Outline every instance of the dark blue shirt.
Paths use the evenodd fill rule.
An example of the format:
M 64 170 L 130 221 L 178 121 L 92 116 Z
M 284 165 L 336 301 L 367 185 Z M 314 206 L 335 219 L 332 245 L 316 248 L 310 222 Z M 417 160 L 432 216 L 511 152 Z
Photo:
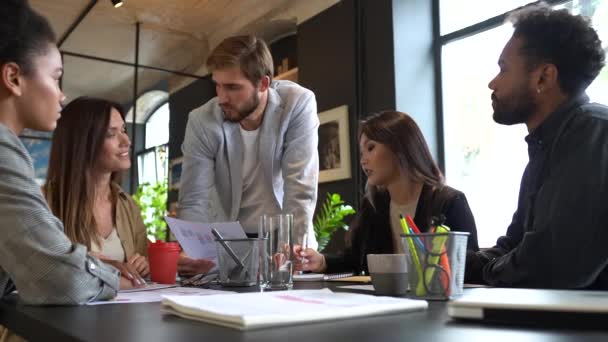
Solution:
M 522 177 L 517 208 L 506 234 L 498 239 L 496 246 L 488 250 L 467 255 L 467 281 L 482 282 L 495 286 L 551 288 L 595 288 L 608 289 L 608 168 L 608 107 L 597 104 L 590 104 L 587 95 L 581 95 L 567 102 L 551 115 L 536 129 L 525 138 L 528 145 L 529 162 Z

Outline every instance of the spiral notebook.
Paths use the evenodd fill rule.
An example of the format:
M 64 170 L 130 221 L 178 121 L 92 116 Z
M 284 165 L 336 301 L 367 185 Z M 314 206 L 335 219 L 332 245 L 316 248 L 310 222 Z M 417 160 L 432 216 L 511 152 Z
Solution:
M 368 277 L 354 276 L 354 272 L 344 272 L 342 273 L 332 273 L 328 274 L 320 273 L 311 273 L 297 274 L 293 275 L 293 281 L 328 281 L 337 280 L 342 281 L 365 282 L 369 282 Z

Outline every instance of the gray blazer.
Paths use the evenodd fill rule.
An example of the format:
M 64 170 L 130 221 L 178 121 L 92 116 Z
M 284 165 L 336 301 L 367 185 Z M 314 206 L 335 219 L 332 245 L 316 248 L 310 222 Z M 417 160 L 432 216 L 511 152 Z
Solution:
M 276 202 L 283 212 L 294 214 L 294 226 L 301 235 L 305 231 L 300 227 L 307 227 L 309 247 L 317 247 L 312 227 L 312 219 L 316 203 L 319 166 L 317 149 L 319 123 L 314 94 L 309 90 L 289 81 L 274 81 L 269 88 L 268 100 L 259 134 L 260 140 L 260 151 L 267 151 L 262 157 L 261 164 L 264 174 L 270 176 L 260 180 L 266 183 L 273 191 Z M 225 121 L 216 97 L 190 113 L 182 149 L 184 154 L 179 196 L 180 218 L 191 221 L 206 222 L 218 222 L 237 219 L 240 207 L 242 191 L 242 180 L 243 144 L 238 123 Z
M 119 287 L 119 274 L 117 270 L 88 255 L 85 246 L 72 244 L 64 233 L 62 223 L 53 215 L 41 193 L 39 185 L 35 181 L 31 158 L 20 140 L 5 126 L 0 123 L 0 230 L 0 295 L 6 295 L 16 287 L 22 300 L 29 304 L 80 304 L 95 300 L 113 299 Z

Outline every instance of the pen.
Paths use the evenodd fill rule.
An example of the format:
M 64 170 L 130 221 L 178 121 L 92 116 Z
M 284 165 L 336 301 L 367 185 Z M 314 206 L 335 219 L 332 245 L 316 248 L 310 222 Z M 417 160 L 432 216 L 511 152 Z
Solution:
M 424 281 L 423 276 L 422 268 L 416 250 L 412 237 L 411 236 L 406 236 L 406 240 L 408 244 L 408 246 L 416 271 L 417 277 L 418 275 L 418 280 L 416 288 L 416 296 L 422 296 L 426 295 L 426 290 L 423 281 Z M 408 232 L 407 225 L 403 219 L 400 222 L 404 232 Z M 400 217 L 403 218 L 403 216 Z
M 416 244 L 417 244 L 421 251 L 422 251 L 426 252 L 426 248 L 420 237 L 416 236 L 416 233 L 412 230 L 411 226 L 409 229 L 411 234 L 415 236 L 412 238 Z
M 308 234 L 306 233 L 304 233 L 302 239 L 302 241 L 300 253 L 301 255 L 303 251 L 304 253 L 308 248 Z M 303 265 L 306 258 L 304 256 L 300 255 L 300 263 Z M 303 271 L 300 271 L 300 273 L 301 275 Z
M 222 246 L 233 260 L 234 260 L 238 267 L 243 268 L 245 268 L 245 266 L 239 258 L 232 249 L 226 243 L 223 239 L 220 233 L 214 228 L 211 229 L 213 235 L 217 238 L 217 240 Z
M 421 234 L 421 232 L 415 224 L 411 216 L 407 214 L 406 219 L 409 227 L 411 227 L 413 231 L 417 234 Z
M 413 230 L 411 224 L 409 227 L 408 224 L 407 224 L 403 215 L 400 215 L 400 221 L 404 234 L 409 234 L 416 235 L 417 233 Z M 414 240 L 421 249 L 421 250 L 425 251 L 426 249 L 419 237 L 416 236 L 412 238 L 414 239 Z

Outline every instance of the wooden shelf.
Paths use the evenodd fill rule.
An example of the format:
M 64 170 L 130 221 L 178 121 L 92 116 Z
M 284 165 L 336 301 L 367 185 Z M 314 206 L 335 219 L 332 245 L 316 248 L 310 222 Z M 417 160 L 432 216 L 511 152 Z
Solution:
M 275 80 L 289 80 L 297 83 L 298 81 L 298 69 L 299 68 L 295 67 L 274 77 Z

